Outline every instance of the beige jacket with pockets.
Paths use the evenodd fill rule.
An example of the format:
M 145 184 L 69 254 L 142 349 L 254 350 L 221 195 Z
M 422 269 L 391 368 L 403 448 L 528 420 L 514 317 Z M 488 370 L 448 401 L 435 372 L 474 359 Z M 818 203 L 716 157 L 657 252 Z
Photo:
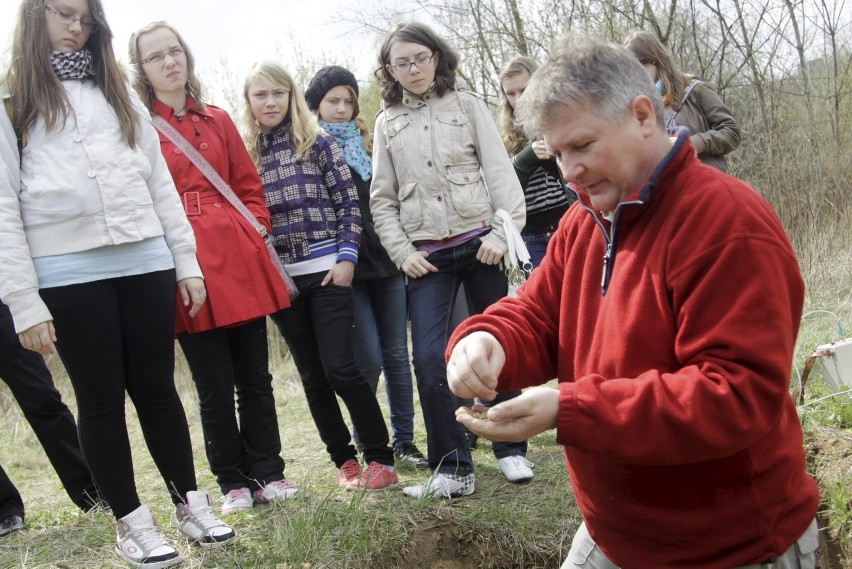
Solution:
M 383 245 L 398 267 L 416 248 L 413 242 L 443 239 L 489 225 L 494 229 L 481 239 L 497 244 L 505 253 L 507 245 L 501 222 L 493 216 L 497 209 L 504 209 L 510 214 L 519 232 L 525 224 L 525 205 L 523 192 L 495 124 L 485 104 L 477 95 L 463 91 L 450 90 L 441 98 L 431 92 L 419 97 L 406 92 L 402 102 L 386 108 L 377 118 L 373 151 L 373 175 L 370 201 L 375 227 Z

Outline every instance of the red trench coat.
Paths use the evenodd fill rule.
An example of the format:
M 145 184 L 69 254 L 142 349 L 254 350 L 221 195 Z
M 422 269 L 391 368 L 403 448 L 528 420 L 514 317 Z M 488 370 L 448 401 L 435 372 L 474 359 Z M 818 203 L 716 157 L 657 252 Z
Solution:
M 208 299 L 193 319 L 177 294 L 176 333 L 187 332 L 193 333 L 247 322 L 290 306 L 288 294 L 284 284 L 269 258 L 266 246 L 257 231 L 221 195 L 204 176 L 174 144 L 160 133 L 161 149 L 180 195 L 197 240 L 197 257 L 204 275 Z M 270 221 L 260 178 L 233 121 L 225 111 L 211 105 L 199 111 L 189 99 L 187 113 L 179 120 L 170 107 L 155 100 L 154 112 L 163 117 L 193 145 L 218 172 L 257 219 L 269 229 Z

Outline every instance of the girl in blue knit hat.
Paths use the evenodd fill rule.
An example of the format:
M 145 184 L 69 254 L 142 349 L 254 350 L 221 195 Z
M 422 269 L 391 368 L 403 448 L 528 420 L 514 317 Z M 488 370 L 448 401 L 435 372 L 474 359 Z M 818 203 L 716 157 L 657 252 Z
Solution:
M 362 239 L 353 284 L 355 328 L 355 355 L 358 366 L 374 393 L 377 389 L 380 374 L 383 370 L 394 441 L 394 455 L 398 462 L 417 467 L 426 467 L 428 463 L 414 443 L 413 384 L 407 342 L 407 301 L 403 277 L 382 246 L 373 224 L 369 204 L 369 193 L 372 176 L 368 126 L 360 114 L 358 99 L 358 82 L 350 70 L 339 66 L 327 66 L 319 70 L 311 80 L 305 93 L 307 107 L 317 115 L 321 127 L 336 138 L 357 188 L 362 222 Z

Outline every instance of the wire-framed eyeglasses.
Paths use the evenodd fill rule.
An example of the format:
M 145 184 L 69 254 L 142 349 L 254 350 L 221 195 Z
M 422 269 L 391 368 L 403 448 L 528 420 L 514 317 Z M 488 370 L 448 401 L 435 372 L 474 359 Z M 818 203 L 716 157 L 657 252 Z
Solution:
M 141 65 L 150 63 L 155 64 L 163 64 L 165 60 L 165 56 L 168 55 L 173 59 L 177 59 L 185 55 L 185 49 L 180 46 L 174 46 L 165 53 L 161 52 L 157 52 L 148 56 L 147 58 L 140 60 Z
M 89 33 L 94 33 L 99 29 L 99 25 L 94 19 L 87 17 L 80 17 L 52 7 L 46 4 L 45 5 L 45 10 L 56 18 L 64 25 L 70 26 L 79 21 L 80 27 Z
M 435 52 L 427 56 L 421 56 L 412 61 L 403 62 L 392 64 L 391 65 L 396 71 L 401 72 L 409 71 L 413 66 L 421 69 L 427 66 L 432 62 Z

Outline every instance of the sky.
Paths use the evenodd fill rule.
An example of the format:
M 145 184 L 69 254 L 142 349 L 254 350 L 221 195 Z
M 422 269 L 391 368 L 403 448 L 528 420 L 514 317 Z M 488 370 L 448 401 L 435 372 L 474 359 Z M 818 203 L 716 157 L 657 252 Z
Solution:
M 317 61 L 349 65 L 361 83 L 368 81 L 376 54 L 376 37 L 369 34 L 351 32 L 353 26 L 335 21 L 344 7 L 351 7 L 356 3 L 349 0 L 239 0 L 235 1 L 213 0 L 103 0 L 106 17 L 114 34 L 114 49 L 118 58 L 126 62 L 127 43 L 132 32 L 154 20 L 166 20 L 180 32 L 194 53 L 199 77 L 210 87 L 219 80 L 223 61 L 240 82 L 254 62 L 265 59 L 277 59 L 293 73 L 298 61 L 308 62 Z M 0 13 L 0 44 L 5 55 L 9 48 L 19 5 L 19 0 L 4 0 Z M 49 0 L 57 5 L 62 0 Z

